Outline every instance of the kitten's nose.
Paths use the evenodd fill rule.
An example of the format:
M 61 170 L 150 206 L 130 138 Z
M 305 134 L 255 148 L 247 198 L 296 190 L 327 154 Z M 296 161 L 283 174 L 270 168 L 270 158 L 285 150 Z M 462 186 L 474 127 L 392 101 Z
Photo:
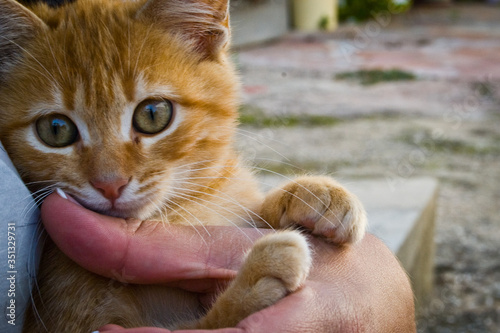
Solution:
M 90 181 L 91 185 L 95 188 L 106 198 L 113 202 L 118 198 L 119 198 L 127 184 L 129 183 L 129 179 L 125 178 L 117 178 L 110 181 L 104 181 L 96 180 Z

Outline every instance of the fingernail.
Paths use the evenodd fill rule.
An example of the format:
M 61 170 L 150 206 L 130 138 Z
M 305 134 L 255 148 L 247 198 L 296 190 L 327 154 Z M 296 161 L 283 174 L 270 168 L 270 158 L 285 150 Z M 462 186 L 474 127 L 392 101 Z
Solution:
M 65 199 L 68 199 L 67 195 L 66 195 L 62 189 L 58 188 L 57 187 L 56 191 L 59 196 Z M 94 333 L 93 331 L 92 333 Z
M 94 332 L 90 332 L 93 333 L 101 333 L 98 331 L 92 331 Z

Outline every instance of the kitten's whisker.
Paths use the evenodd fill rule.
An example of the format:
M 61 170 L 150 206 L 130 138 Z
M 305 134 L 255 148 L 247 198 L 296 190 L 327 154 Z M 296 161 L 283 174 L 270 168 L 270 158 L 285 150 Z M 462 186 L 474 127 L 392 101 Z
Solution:
M 230 219 L 225 216 L 219 212 L 197 201 L 197 200 L 205 202 L 209 204 L 211 204 L 238 217 L 240 217 L 236 213 L 229 210 L 222 206 L 201 198 L 197 197 L 184 193 L 179 193 L 175 192 L 175 197 L 181 198 L 197 204 L 215 213 L 225 220 L 229 222 L 232 225 L 236 227 L 240 230 L 242 229 Z M 243 232 L 250 241 L 252 239 L 251 238 Z
M 51 193 L 44 192 L 44 193 L 29 201 L 29 202 L 24 208 L 21 214 L 25 218 L 29 216 L 32 212 L 39 208 L 39 203 L 46 197 Z M 28 199 L 29 198 L 25 199 L 28 200 Z
M 39 194 L 43 195 L 47 194 L 51 194 L 58 185 L 59 184 L 50 184 L 52 185 L 48 185 L 36 191 L 31 193 L 31 195 L 36 201 L 39 197 Z
M 149 70 L 157 67 L 161 65 L 162 64 L 152 64 L 154 65 L 146 66 L 141 68 L 141 72 L 144 72 L 142 73 L 149 71 Z
M 181 165 L 177 167 L 175 167 L 179 169 L 186 168 L 188 169 L 187 170 L 179 172 L 179 174 L 190 172 L 191 172 L 191 169 L 187 168 L 189 167 L 193 165 L 197 165 L 200 164 L 213 162 L 219 160 L 217 159 L 211 159 L 207 160 L 203 160 L 194 162 Z
M 278 151 L 274 148 L 273 148 L 269 145 L 255 138 L 252 138 L 251 136 L 243 134 L 244 133 L 239 133 L 239 134 L 251 139 L 252 139 L 258 143 L 272 151 L 272 152 L 277 154 L 283 158 L 284 159 L 288 161 L 290 161 L 290 159 L 283 154 Z
M 34 204 L 30 206 L 32 208 L 30 208 L 25 212 L 27 213 L 22 213 L 21 217 L 25 220 L 29 219 L 33 213 L 34 213 L 37 208 L 37 206 L 38 205 Z M 27 208 L 26 206 L 25 209 Z
M 288 166 L 293 167 L 291 168 L 297 169 L 304 173 L 305 173 L 308 171 L 294 164 L 280 160 L 269 158 L 259 158 L 255 157 L 257 158 L 252 158 L 252 160 L 257 161 L 265 161 L 274 162 Z M 249 166 L 247 167 L 251 168 L 254 166 Z
M 25 183 L 25 185 L 29 186 L 27 185 L 29 185 L 41 183 L 53 183 L 56 181 L 52 180 L 41 180 L 39 181 L 34 181 Z
M 34 199 L 32 199 L 25 205 L 22 212 L 21 213 L 21 217 L 24 219 L 28 218 L 32 212 L 36 210 L 39 207 Z
M 252 135 L 254 136 L 258 135 L 254 132 L 242 129 L 241 127 L 237 127 L 236 130 L 237 134 L 242 134 L 237 132 L 241 132 L 246 133 L 251 137 Z M 268 138 L 267 140 L 275 142 L 282 145 L 289 146 L 285 142 L 271 138 Z M 228 126 L 223 126 L 221 127 L 225 127 L 229 128 Z M 256 140 L 258 139 L 254 138 L 252 138 Z
M 223 198 L 214 194 L 204 192 L 192 189 L 178 189 L 176 190 L 181 190 L 188 191 L 188 192 L 201 194 L 220 199 L 226 202 L 233 203 L 237 205 L 238 207 L 242 208 L 247 215 L 249 219 L 250 220 L 243 219 L 244 222 L 252 227 L 256 228 L 256 226 L 251 217 L 249 213 L 250 210 L 245 207 L 233 199 L 229 199 Z M 236 212 L 233 213 L 241 219 L 243 217 L 239 216 Z M 255 216 L 259 216 L 255 213 L 254 214 Z
M 232 159 L 228 159 L 224 160 L 220 160 L 221 162 L 224 161 L 233 161 L 236 163 L 228 164 L 222 164 L 202 167 L 194 169 L 189 169 L 174 173 L 177 175 L 182 175 L 188 173 L 194 173 L 200 171 L 212 169 L 221 169 L 236 168 L 234 169 L 240 168 L 238 167 L 242 165 L 242 162 L 238 160 Z M 215 159 L 214 159 L 213 161 L 219 161 Z M 251 166 L 247 168 L 252 168 Z M 185 166 L 180 166 L 183 167 Z
M 207 195 L 213 197 L 218 198 L 227 202 L 236 204 L 239 207 L 243 209 L 249 219 L 250 220 L 243 220 L 252 227 L 257 228 L 257 226 L 254 220 L 256 218 L 266 223 L 269 228 L 273 230 L 273 227 L 261 218 L 259 214 L 250 209 L 239 202 L 232 197 L 222 191 L 203 185 L 191 182 L 182 182 L 182 183 L 198 186 L 212 190 L 225 196 L 225 198 L 216 195 L 211 193 L 199 191 L 193 189 L 185 188 L 178 190 L 183 190 L 198 193 Z M 251 218 L 253 214 L 254 218 Z
M 30 216 L 30 215 L 33 211 L 37 209 L 38 205 L 37 205 L 36 201 L 32 200 L 34 201 L 28 201 L 30 202 L 26 204 L 21 213 L 22 218 L 25 219 Z
M 36 228 L 33 234 L 33 240 L 30 244 L 30 251 L 32 260 L 29 261 L 28 264 L 32 263 L 33 265 L 36 261 L 36 258 L 37 252 L 32 248 L 37 247 L 43 247 L 42 241 L 43 242 L 45 242 L 45 240 L 48 236 L 43 227 L 43 225 L 40 217 L 38 217 L 38 220 Z M 37 271 L 34 269 L 32 272 L 30 268 L 28 271 L 29 271 L 30 276 L 36 277 Z M 38 282 L 36 278 L 35 281 L 35 286 L 37 290 L 39 290 L 38 286 Z M 41 241 L 42 237 L 44 237 L 45 238 Z
M 281 177 L 297 185 L 301 188 L 305 190 L 326 207 L 327 211 L 328 211 L 333 214 L 332 215 L 336 217 L 340 225 L 345 229 L 345 227 L 342 222 L 336 215 L 329 206 L 328 204 L 327 204 L 315 194 L 310 190 L 303 185 L 292 178 L 286 176 L 277 172 L 267 169 L 258 167 L 254 167 L 255 169 L 268 172 Z M 323 215 L 304 201 L 304 200 L 296 196 L 295 196 L 320 215 Z M 334 223 L 330 221 L 332 224 Z
M 128 40 L 128 55 L 127 53 L 128 59 L 128 75 L 132 74 L 131 73 L 131 51 L 132 53 L 131 46 L 131 41 L 130 26 L 130 22 L 131 21 L 127 20 Z
M 210 233 L 202 221 L 186 208 L 172 200 L 167 198 L 168 199 L 166 199 L 168 203 L 174 205 L 179 208 L 181 209 L 192 217 L 193 217 L 196 222 L 200 225 L 207 235 L 211 237 Z M 189 224 L 197 229 L 190 221 L 191 220 L 187 219 L 182 213 L 181 215 L 177 209 L 173 210 L 174 213 L 180 216 L 189 223 Z M 200 236 L 202 236 L 200 232 Z M 175 197 L 175 195 L 172 196 Z
M 332 213 L 332 215 L 336 217 L 340 225 L 345 229 L 345 227 L 342 222 L 331 209 L 326 203 L 304 186 L 293 179 L 284 175 L 269 169 L 264 168 L 256 166 L 250 166 L 250 168 L 261 171 L 268 172 L 285 179 L 296 184 L 300 187 L 305 190 L 326 207 L 328 211 Z M 199 179 L 199 177 L 191 177 L 194 179 Z M 259 182 L 265 185 L 267 185 L 262 182 Z M 312 208 L 309 204 L 308 207 Z M 319 213 L 316 209 L 315 212 Z M 209 168 L 211 167 L 206 167 Z M 302 201 L 305 203 L 303 200 Z
M 13 44 L 23 51 L 36 61 L 43 70 L 49 75 L 51 79 L 50 79 L 41 72 L 30 66 L 29 67 L 36 71 L 47 78 L 50 81 L 55 85 L 60 87 L 57 81 L 49 71 L 34 57 L 32 53 L 31 53 L 26 49 L 21 46 L 14 41 L 4 36 L 0 36 L 2 38 Z
M 58 187 L 60 184 L 61 183 L 53 180 L 49 180 L 51 181 L 40 181 L 27 183 L 24 185 L 39 185 L 45 183 L 49 183 L 49 184 L 42 187 L 39 189 L 46 189 Z M 33 194 L 37 192 L 35 192 L 30 193 Z
M 59 86 L 59 84 L 53 80 L 54 79 L 48 76 L 47 75 L 36 68 L 30 65 L 26 64 L 27 67 L 32 70 L 36 72 L 42 76 L 46 78 L 46 79 L 54 84 L 54 86 Z
M 38 193 L 46 191 L 54 188 L 55 186 L 56 188 L 56 184 L 50 184 L 48 185 L 43 187 L 34 192 L 32 192 L 24 197 L 23 200 L 28 198 L 30 197 L 35 198 Z
M 40 202 L 53 192 L 53 187 L 54 189 L 55 185 L 50 185 L 48 186 L 43 188 L 37 191 L 26 196 L 23 200 L 27 200 L 31 198 L 32 200 L 26 206 L 23 210 L 21 214 L 23 217 L 27 217 L 32 211 L 38 207 Z M 41 193 L 40 195 L 38 194 Z
M 37 308 L 34 296 L 36 291 L 42 307 L 44 307 L 44 303 L 40 292 L 40 288 L 38 282 L 38 278 L 36 278 L 36 268 L 34 263 L 36 262 L 36 251 L 32 247 L 38 248 L 42 248 L 44 243 L 48 236 L 42 226 L 40 218 L 34 236 L 37 239 L 30 243 L 32 250 L 29 252 L 33 254 L 33 259 L 28 264 L 28 271 L 34 282 L 34 286 L 30 284 L 30 299 L 32 304 L 32 308 L 34 312 L 34 315 L 41 324 L 46 332 L 49 332 Z M 41 240 L 43 236 L 43 240 Z
M 165 174 L 165 170 L 160 170 L 152 172 L 151 172 L 147 174 L 148 178 L 153 177 L 155 177 L 159 175 L 163 175 Z
M 201 221 L 184 207 L 183 207 L 175 202 L 167 198 L 165 200 L 169 203 L 174 205 L 185 211 L 187 213 L 191 215 L 202 227 L 207 234 L 211 237 L 211 235 L 208 230 Z M 181 214 L 177 211 L 175 211 L 178 215 L 184 219 L 189 225 L 193 227 L 198 234 L 202 240 L 206 245 L 208 244 L 204 237 L 203 236 L 191 221 L 182 214 Z M 185 199 L 188 200 L 190 199 Z
M 137 69 L 140 58 L 144 47 L 147 40 L 152 29 L 153 25 L 150 25 L 147 30 L 146 35 L 143 39 L 142 44 L 137 55 L 136 61 L 133 73 L 133 77 L 137 75 Z
M 269 145 L 258 139 L 254 137 L 250 134 L 253 134 L 255 134 L 249 131 L 243 130 L 239 128 L 237 128 L 237 132 L 236 133 L 245 137 L 251 139 L 272 151 L 280 156 L 286 160 L 290 161 L 289 158 L 284 155 Z M 223 127 L 229 128 L 228 126 L 220 126 Z M 249 134 L 247 134 L 247 133 L 251 133 Z
M 162 222 L 164 223 L 168 223 L 168 215 L 166 214 L 164 214 L 164 209 L 161 209 L 152 199 L 148 199 L 148 200 L 156 209 L 156 210 L 159 214 Z
M 175 197 L 192 202 L 196 204 L 201 206 L 206 209 L 213 212 L 221 217 L 239 230 L 250 240 L 252 239 L 242 231 L 240 226 L 239 226 L 218 211 L 203 204 L 195 200 L 200 198 L 187 194 L 182 194 L 176 193 Z M 224 209 L 222 206 L 206 201 L 220 208 Z
M 182 175 L 188 173 L 192 173 L 205 170 L 214 169 L 234 168 L 243 164 L 245 168 L 250 169 L 256 169 L 260 171 L 271 172 L 272 170 L 261 167 L 253 165 L 244 164 L 244 162 L 232 159 L 226 159 L 236 162 L 233 164 L 223 164 L 201 167 L 203 168 L 189 169 L 175 173 L 178 175 Z M 295 165 L 294 164 L 272 159 L 264 158 L 259 159 L 261 160 L 265 160 L 277 162 L 290 166 L 294 168 L 300 169 L 305 172 L 306 171 Z M 183 165 L 177 168 L 182 168 L 185 166 Z M 223 159 L 219 161 L 224 161 Z M 216 161 L 215 159 L 212 161 Z M 191 163 L 194 164 L 196 163 Z
M 178 175 L 181 175 L 185 173 L 194 173 L 205 170 L 211 170 L 218 169 L 223 170 L 229 168 L 233 168 L 236 166 L 232 165 L 220 165 L 216 166 L 211 166 L 200 168 L 194 169 L 184 172 L 179 173 Z
M 124 77 L 125 75 L 125 71 L 123 63 L 121 57 L 121 53 L 122 53 L 118 47 L 116 40 L 113 36 L 108 26 L 107 22 L 103 22 L 102 26 L 104 31 L 107 35 L 109 40 L 112 40 L 116 50 L 116 54 L 118 55 L 118 60 L 121 68 L 121 72 Z
M 64 32 L 63 48 L 64 46 L 63 52 L 63 56 L 64 66 L 66 70 L 66 76 L 67 82 L 71 82 L 70 67 L 68 66 L 67 57 L 67 49 L 66 51 L 67 43 L 67 35 L 68 29 L 64 29 L 65 33 Z
M 301 197 L 282 188 L 277 189 L 281 191 L 289 194 L 297 199 L 303 203 L 316 213 L 321 216 L 324 214 L 320 212 L 312 206 L 302 198 Z M 319 201 L 326 207 L 328 211 L 332 212 L 333 216 L 335 216 L 338 221 L 340 225 L 345 231 L 345 227 L 342 222 L 333 212 L 333 211 L 318 198 Z M 304 187 L 303 188 L 317 198 L 313 193 Z M 333 224 L 333 223 L 334 222 L 330 221 L 329 222 Z
M 233 161 L 236 163 L 229 165 L 225 165 L 227 164 L 221 165 L 207 166 L 207 168 L 211 167 L 213 168 L 226 167 L 237 166 L 243 164 L 247 167 L 251 168 L 253 166 L 249 166 L 245 164 L 240 160 L 236 158 L 230 158 L 226 159 L 213 159 L 203 160 L 177 166 L 178 169 L 186 168 L 188 170 L 178 172 L 178 174 L 186 173 L 199 170 L 204 170 L 202 169 L 189 169 L 190 166 L 195 165 L 209 163 L 217 161 Z M 298 166 L 278 160 L 267 158 L 255 158 L 255 160 L 269 160 L 274 162 L 278 162 L 284 164 L 300 169 Z
M 209 186 L 194 183 L 190 182 L 183 182 L 183 183 L 201 187 L 212 190 L 223 195 L 223 198 L 212 193 L 197 191 L 195 192 L 208 195 L 212 197 L 219 198 L 229 203 L 233 203 L 244 211 L 247 216 L 249 220 L 245 220 L 246 223 L 255 228 L 257 228 L 255 221 L 254 223 L 254 218 L 261 220 L 263 219 L 255 212 L 251 209 L 243 205 L 234 198 L 230 196 L 226 193 L 220 190 L 212 188 Z M 196 191 L 191 189 L 185 189 L 191 191 Z M 252 219 L 252 215 L 254 216 Z
M 177 178 L 176 181 L 192 180 L 201 179 L 211 179 L 213 180 L 218 179 L 235 180 L 239 180 L 242 178 L 240 177 L 236 177 L 218 176 L 192 176 L 194 177 Z
M 45 39 L 49 48 L 55 64 L 61 76 L 61 79 L 64 79 L 64 76 L 57 60 L 51 44 L 48 38 L 47 34 L 45 34 Z
M 39 207 L 41 202 L 48 196 L 52 193 L 51 189 L 50 191 L 45 192 L 35 198 L 31 205 L 27 205 L 25 209 L 27 208 L 28 209 L 22 212 L 24 213 L 22 213 L 25 218 L 27 217 L 35 210 Z
M 318 197 L 311 191 L 301 184 L 290 178 L 276 172 L 269 170 L 263 168 L 255 167 L 257 169 L 267 171 L 275 174 L 287 180 L 296 184 L 300 187 L 305 190 L 309 193 L 327 208 L 327 211 L 331 212 L 333 216 L 335 216 L 337 220 L 341 227 L 345 229 L 345 227 L 342 222 L 331 209 L 331 208 Z M 200 176 L 202 177 L 192 177 L 176 179 L 178 181 L 186 180 L 203 179 L 227 179 L 225 180 L 240 179 L 237 177 L 223 177 L 225 176 L 216 177 L 204 176 L 206 177 Z M 324 215 L 321 213 L 301 198 L 294 194 L 289 192 L 293 196 L 305 204 L 315 212 L 319 215 Z M 257 182 L 263 185 L 267 186 L 272 187 L 271 185 L 266 183 L 262 181 L 257 180 Z M 334 223 L 330 221 L 332 224 Z M 285 190 L 281 189 L 286 192 Z
M 149 200 L 156 208 L 160 215 L 161 220 L 163 229 L 168 230 L 166 231 L 170 234 L 172 234 L 171 230 L 165 227 L 168 222 L 168 214 L 163 212 L 171 208 L 165 203 L 163 203 L 164 208 L 163 209 L 156 204 L 153 200 L 149 199 Z

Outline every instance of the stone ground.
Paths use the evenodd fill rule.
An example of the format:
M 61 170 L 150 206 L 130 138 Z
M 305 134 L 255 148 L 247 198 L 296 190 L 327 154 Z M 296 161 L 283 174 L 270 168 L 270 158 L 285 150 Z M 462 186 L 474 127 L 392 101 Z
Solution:
M 235 59 L 242 71 L 244 124 L 241 128 L 239 146 L 262 172 L 290 174 L 308 172 L 328 173 L 341 180 L 377 177 L 387 179 L 387 186 L 397 186 L 409 178 L 421 175 L 436 177 L 440 182 L 440 191 L 436 235 L 437 248 L 435 289 L 431 301 L 419 315 L 418 332 L 500 332 L 500 6 L 456 5 L 439 8 L 416 8 L 408 14 L 392 14 L 387 12 L 368 24 L 342 26 L 337 32 L 308 35 L 295 33 L 271 43 L 241 50 L 235 53 Z M 340 72 L 376 68 L 405 70 L 418 76 L 414 80 L 363 85 L 355 81 L 337 80 L 334 75 Z

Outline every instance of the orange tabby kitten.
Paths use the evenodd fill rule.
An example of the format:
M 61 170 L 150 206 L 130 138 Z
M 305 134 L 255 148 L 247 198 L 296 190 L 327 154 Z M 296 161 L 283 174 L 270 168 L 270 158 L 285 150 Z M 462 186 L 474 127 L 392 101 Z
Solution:
M 47 194 L 58 186 L 86 207 L 108 215 L 156 220 L 174 224 L 205 225 L 270 226 L 277 229 L 300 225 L 317 235 L 339 244 L 359 241 L 364 233 L 366 216 L 358 200 L 333 180 L 326 177 L 302 177 L 264 196 L 259 191 L 251 173 L 243 166 L 233 148 L 233 137 L 237 123 L 238 85 L 233 68 L 228 59 L 229 23 L 227 0 L 80 0 L 56 9 L 38 4 L 27 8 L 11 0 L 0 0 L 0 138 L 22 177 L 32 190 Z M 38 289 L 34 294 L 34 309 L 27 314 L 24 332 L 89 332 L 109 322 L 128 327 L 140 326 L 214 328 L 233 326 L 250 314 L 272 304 L 300 287 L 306 278 L 311 264 L 311 256 L 305 238 L 297 231 L 283 231 L 261 238 L 253 247 L 236 278 L 208 312 L 201 314 L 196 297 L 181 290 L 159 286 L 125 285 L 119 288 L 109 288 L 114 282 L 81 269 L 48 241 L 45 246 L 38 276 Z

